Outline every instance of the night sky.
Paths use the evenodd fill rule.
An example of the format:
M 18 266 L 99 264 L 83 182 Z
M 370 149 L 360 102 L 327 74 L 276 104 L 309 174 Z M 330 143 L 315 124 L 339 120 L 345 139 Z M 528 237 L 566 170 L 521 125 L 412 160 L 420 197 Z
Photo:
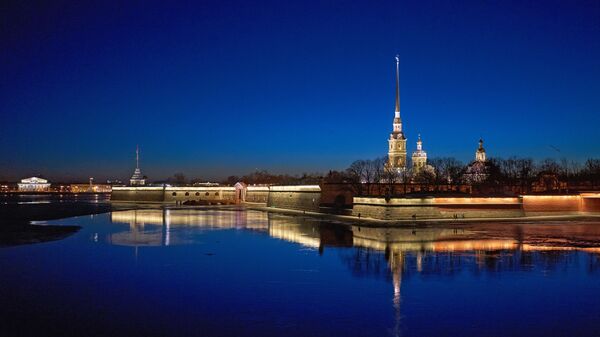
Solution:
M 135 146 L 140 144 L 142 172 L 155 181 L 182 171 L 189 178 L 215 179 L 262 169 L 278 173 L 324 172 L 347 167 L 354 160 L 385 156 L 393 119 L 395 54 L 401 54 L 401 111 L 410 155 L 420 132 L 429 157 L 453 156 L 465 162 L 473 159 L 479 137 L 483 137 L 489 157 L 517 155 L 542 159 L 548 157 L 582 160 L 600 156 L 600 1 L 411 1 L 277 1 L 222 1 L 159 2 L 147 1 L 69 1 L 2 1 L 0 11 L 0 180 L 14 180 L 39 173 L 53 180 L 127 179 L 135 166 Z

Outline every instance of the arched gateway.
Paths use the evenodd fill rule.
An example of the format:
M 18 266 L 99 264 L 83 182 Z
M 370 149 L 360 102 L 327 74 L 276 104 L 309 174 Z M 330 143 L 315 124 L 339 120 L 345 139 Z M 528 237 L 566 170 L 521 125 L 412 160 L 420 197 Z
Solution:
M 238 204 L 245 202 L 246 198 L 247 189 L 247 185 L 242 182 L 238 182 L 234 185 L 235 189 L 235 203 Z

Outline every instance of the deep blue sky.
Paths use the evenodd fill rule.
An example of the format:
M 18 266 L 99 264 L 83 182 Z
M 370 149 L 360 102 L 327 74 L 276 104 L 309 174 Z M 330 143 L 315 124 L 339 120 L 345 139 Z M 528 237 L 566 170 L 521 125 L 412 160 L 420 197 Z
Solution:
M 152 181 L 183 171 L 188 177 L 214 179 L 258 169 L 294 173 L 343 169 L 354 160 L 386 155 L 394 108 L 394 54 L 401 55 L 401 111 L 410 152 L 414 149 L 417 133 L 421 133 L 429 156 L 454 156 L 464 161 L 471 160 L 481 135 L 491 156 L 563 157 L 578 160 L 600 155 L 600 1 L 460 1 L 376 1 L 253 1 L 127 2 L 47 1 L 36 4 L 25 1 L 3 2 L 0 9 L 0 181 L 41 173 L 54 180 L 118 177 L 126 178 L 133 172 L 135 144 L 142 147 L 142 170 Z

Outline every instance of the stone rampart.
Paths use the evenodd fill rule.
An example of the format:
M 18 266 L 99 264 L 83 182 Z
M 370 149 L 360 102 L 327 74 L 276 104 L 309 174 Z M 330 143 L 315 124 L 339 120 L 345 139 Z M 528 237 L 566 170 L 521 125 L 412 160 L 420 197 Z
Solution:
M 114 201 L 137 202 L 164 202 L 165 193 L 163 187 L 113 187 L 111 195 L 111 200 Z
M 417 198 L 373 198 L 355 197 L 352 215 L 385 220 L 428 219 L 451 218 L 480 218 L 519 217 L 524 215 L 522 208 L 522 200 L 519 198 L 472 198 L 468 197 L 448 198 L 429 197 Z
M 303 185 L 299 186 L 271 186 L 270 189 L 268 199 L 267 206 L 278 208 L 299 210 L 319 212 L 319 208 L 321 196 L 321 188 L 317 185 Z

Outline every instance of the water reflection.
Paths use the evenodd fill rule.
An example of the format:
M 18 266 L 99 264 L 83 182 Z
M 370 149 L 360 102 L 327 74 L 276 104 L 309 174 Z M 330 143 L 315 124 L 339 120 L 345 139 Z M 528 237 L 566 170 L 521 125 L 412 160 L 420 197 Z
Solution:
M 402 333 L 402 281 L 415 277 L 453 277 L 466 272 L 474 275 L 513 272 L 531 272 L 536 270 L 547 273 L 565 269 L 574 264 L 585 262 L 588 273 L 597 273 L 600 269 L 600 223 L 546 223 L 526 224 L 510 223 L 488 224 L 452 224 L 448 226 L 419 226 L 384 228 L 375 228 L 320 221 L 312 218 L 294 217 L 268 213 L 242 210 L 175 210 L 163 209 L 159 210 L 134 210 L 111 213 L 111 222 L 128 225 L 129 229 L 109 234 L 107 242 L 117 245 L 134 246 L 163 246 L 191 244 L 200 239 L 189 234 L 191 230 L 198 234 L 205 230 L 227 229 L 232 230 L 254 231 L 278 239 L 296 243 L 317 250 L 321 254 L 329 247 L 345 247 L 353 249 L 336 249 L 342 261 L 354 276 L 383 279 L 392 283 L 391 305 L 394 312 L 394 324 L 391 334 L 397 336 Z M 584 251 L 586 256 L 573 255 L 573 251 Z

